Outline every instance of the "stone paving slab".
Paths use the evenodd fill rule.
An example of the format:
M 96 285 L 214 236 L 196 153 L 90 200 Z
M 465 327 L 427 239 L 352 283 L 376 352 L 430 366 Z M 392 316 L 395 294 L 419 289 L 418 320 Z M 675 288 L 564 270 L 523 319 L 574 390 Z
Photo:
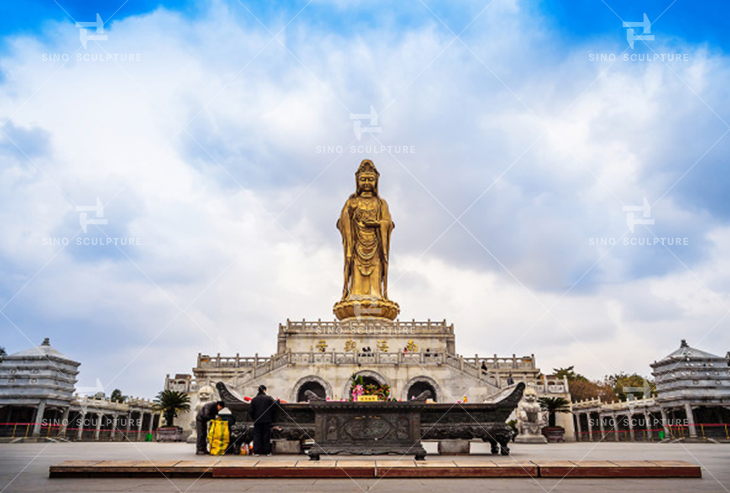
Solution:
M 608 461 L 537 461 L 540 477 L 549 478 L 701 478 L 701 467 L 682 461 L 659 461 L 634 461 L 610 460 Z
M 449 460 L 437 459 L 424 461 L 402 460 L 366 460 L 358 459 L 313 461 L 295 459 L 222 461 L 218 459 L 210 459 L 157 462 L 143 461 L 66 461 L 50 467 L 49 478 L 75 477 L 97 478 L 108 477 L 148 477 L 152 476 L 234 478 L 529 478 L 701 478 L 701 467 L 685 461 L 658 461 L 644 460 L 636 461 L 614 460 L 590 461 L 552 460 L 518 461 L 459 459 Z

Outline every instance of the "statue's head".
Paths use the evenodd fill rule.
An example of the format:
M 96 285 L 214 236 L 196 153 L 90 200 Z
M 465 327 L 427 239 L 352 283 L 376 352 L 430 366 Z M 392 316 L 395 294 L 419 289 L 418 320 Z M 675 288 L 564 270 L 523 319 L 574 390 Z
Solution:
M 537 402 L 538 399 L 536 391 L 533 386 L 528 386 L 525 390 L 523 394 L 523 399 L 528 403 L 532 403 Z
M 213 395 L 213 390 L 211 387 L 206 385 L 206 386 L 201 387 L 198 392 L 198 397 L 199 401 L 210 401 Z
M 370 193 L 377 196 L 378 194 L 378 185 L 379 173 L 371 160 L 365 159 L 361 163 L 356 173 L 356 185 L 357 195 L 360 195 L 364 192 Z

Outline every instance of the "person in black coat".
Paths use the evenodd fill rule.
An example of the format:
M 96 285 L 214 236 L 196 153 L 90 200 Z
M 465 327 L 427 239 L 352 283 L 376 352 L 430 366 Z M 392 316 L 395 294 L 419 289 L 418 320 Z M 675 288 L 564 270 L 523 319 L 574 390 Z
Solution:
M 276 409 L 278 402 L 266 394 L 267 389 L 265 385 L 260 385 L 258 389 L 258 395 L 251 400 L 249 408 L 249 414 L 254 421 L 254 436 L 253 447 L 254 455 L 271 455 L 271 428 L 275 418 Z
M 209 453 L 207 449 L 207 428 L 208 422 L 216 417 L 219 411 L 223 409 L 225 405 L 223 401 L 217 401 L 208 403 L 201 407 L 196 417 L 196 430 L 197 434 L 196 451 L 196 455 L 204 455 Z

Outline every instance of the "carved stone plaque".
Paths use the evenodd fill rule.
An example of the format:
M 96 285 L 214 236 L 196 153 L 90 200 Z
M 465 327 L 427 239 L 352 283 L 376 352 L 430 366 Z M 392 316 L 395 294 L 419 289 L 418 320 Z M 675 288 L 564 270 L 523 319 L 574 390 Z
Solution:
M 310 402 L 315 414 L 315 444 L 309 454 L 312 459 L 316 460 L 322 455 L 345 453 L 360 455 L 389 454 L 413 455 L 418 459 L 425 458 L 425 451 L 420 442 L 420 415 L 424 404 L 420 402 L 407 403 L 401 402 L 326 402 Z

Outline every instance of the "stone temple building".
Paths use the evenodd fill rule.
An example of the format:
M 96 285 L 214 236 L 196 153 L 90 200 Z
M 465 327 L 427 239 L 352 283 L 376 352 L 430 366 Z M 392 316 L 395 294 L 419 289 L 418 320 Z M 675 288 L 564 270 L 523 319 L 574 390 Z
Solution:
M 39 346 L 5 356 L 0 361 L 0 440 L 38 440 L 46 438 L 73 440 L 140 440 L 143 436 L 155 430 L 159 421 L 159 412 L 155 411 L 153 402 L 142 399 L 131 398 L 122 403 L 76 395 L 75 390 L 80 363 L 70 358 L 51 346 L 47 337 Z
M 254 396 L 259 385 L 265 383 L 271 395 L 290 402 L 306 401 L 305 393 L 308 389 L 323 397 L 336 400 L 349 398 L 351 377 L 360 374 L 366 382 L 390 385 L 392 398 L 407 400 L 429 389 L 437 402 L 484 402 L 508 385 L 508 379 L 534 386 L 539 396 L 570 398 L 567 380 L 550 377 L 542 377 L 534 356 L 463 356 L 456 352 L 454 326 L 443 321 L 396 321 L 389 327 L 374 325 L 371 320 L 346 324 L 336 321 L 288 321 L 278 329 L 278 352 L 270 356 L 208 355 L 199 353 L 189 388 L 195 405 L 199 388 L 215 393 L 215 383 L 223 381 L 237 389 L 241 395 Z M 558 425 L 566 428 L 566 438 L 571 439 L 574 433 L 570 414 L 557 414 Z M 165 388 L 174 389 L 187 380 L 183 374 L 166 380 Z M 189 429 L 192 417 L 180 419 L 179 424 Z M 482 362 L 488 370 L 482 371 Z
M 578 440 L 650 441 L 659 439 L 659 432 L 663 432 L 665 438 L 696 440 L 707 439 L 730 440 L 730 353 L 720 356 L 691 347 L 683 339 L 679 348 L 662 359 L 651 364 L 656 386 L 653 393 L 647 388 L 645 397 L 623 402 L 604 403 L 597 399 L 572 403 L 575 417 Z
M 324 398 L 336 400 L 349 399 L 353 374 L 362 377 L 365 384 L 389 385 L 391 398 L 408 400 L 428 389 L 436 402 L 485 402 L 511 383 L 524 382 L 535 387 L 539 394 L 569 398 L 567 381 L 542 377 L 534 356 L 466 356 L 458 354 L 455 327 L 444 320 L 398 320 L 399 305 L 388 297 L 387 284 L 390 240 L 394 225 L 387 204 L 378 191 L 379 174 L 371 160 L 363 160 L 356 174 L 356 191 L 348 198 L 337 222 L 343 240 L 344 284 L 342 296 L 333 307 L 334 318 L 327 320 L 289 320 L 278 326 L 276 354 L 268 356 L 215 355 L 199 354 L 192 372 L 194 377 L 190 384 L 195 410 L 200 404 L 199 392 L 204 389 L 205 400 L 214 397 L 216 382 L 223 381 L 245 396 L 254 396 L 260 383 L 267 385 L 270 395 L 292 402 L 306 401 L 305 392 L 311 391 Z M 187 384 L 185 375 L 176 375 L 174 379 L 168 378 L 164 388 L 178 388 Z M 558 415 L 558 423 L 566 427 L 566 437 L 572 438 L 572 421 L 569 416 Z M 193 418 L 179 420 L 189 425 Z

